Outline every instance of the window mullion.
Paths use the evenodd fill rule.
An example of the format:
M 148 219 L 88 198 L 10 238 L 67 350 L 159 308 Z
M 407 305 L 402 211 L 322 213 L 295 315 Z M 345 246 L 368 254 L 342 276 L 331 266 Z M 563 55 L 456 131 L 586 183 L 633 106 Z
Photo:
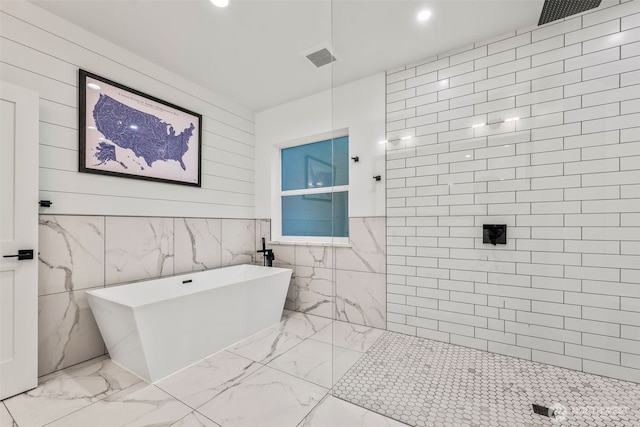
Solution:
M 333 193 L 345 191 L 348 191 L 349 187 L 348 185 L 344 186 L 326 187 L 304 189 L 294 190 L 289 190 L 281 191 L 281 196 L 285 197 L 286 196 L 306 195 L 311 194 L 318 194 Z

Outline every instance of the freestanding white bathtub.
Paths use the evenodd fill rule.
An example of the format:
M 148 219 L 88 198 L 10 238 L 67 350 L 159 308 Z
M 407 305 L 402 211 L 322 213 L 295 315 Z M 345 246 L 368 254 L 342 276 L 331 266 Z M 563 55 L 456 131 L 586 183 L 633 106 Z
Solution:
M 97 290 L 87 291 L 89 303 L 112 360 L 149 382 L 155 382 L 216 352 L 280 321 L 292 270 L 251 265 L 238 265 L 229 267 L 135 283 Z

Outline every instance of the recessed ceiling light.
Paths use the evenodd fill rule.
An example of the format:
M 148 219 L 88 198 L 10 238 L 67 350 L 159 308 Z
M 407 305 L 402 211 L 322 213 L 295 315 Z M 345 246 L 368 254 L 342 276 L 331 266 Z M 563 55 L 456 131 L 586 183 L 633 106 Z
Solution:
M 229 2 L 229 0 L 209 0 L 216 6 L 222 8 L 228 6 Z
M 419 21 L 424 21 L 428 20 L 431 16 L 432 15 L 431 11 L 427 10 L 424 10 L 418 13 L 417 18 Z

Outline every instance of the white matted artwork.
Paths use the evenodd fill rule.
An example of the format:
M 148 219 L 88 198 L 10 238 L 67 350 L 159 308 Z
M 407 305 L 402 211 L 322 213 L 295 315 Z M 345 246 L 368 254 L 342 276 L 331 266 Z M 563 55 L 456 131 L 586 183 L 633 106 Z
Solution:
M 80 107 L 79 122 L 79 172 L 102 174 L 196 186 L 201 186 L 201 154 L 202 116 L 198 114 L 83 70 L 79 70 L 79 103 Z

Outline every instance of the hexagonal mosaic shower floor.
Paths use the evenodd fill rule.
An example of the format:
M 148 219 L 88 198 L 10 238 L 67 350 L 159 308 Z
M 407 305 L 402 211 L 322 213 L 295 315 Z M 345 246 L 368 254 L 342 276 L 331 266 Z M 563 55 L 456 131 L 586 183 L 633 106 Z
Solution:
M 507 427 L 522 426 L 640 426 L 640 385 L 449 344 L 387 331 L 333 388 L 333 394 L 339 398 L 395 419 L 412 426 L 503 426 Z M 556 412 L 552 417 L 534 414 L 532 404 L 542 405 Z

